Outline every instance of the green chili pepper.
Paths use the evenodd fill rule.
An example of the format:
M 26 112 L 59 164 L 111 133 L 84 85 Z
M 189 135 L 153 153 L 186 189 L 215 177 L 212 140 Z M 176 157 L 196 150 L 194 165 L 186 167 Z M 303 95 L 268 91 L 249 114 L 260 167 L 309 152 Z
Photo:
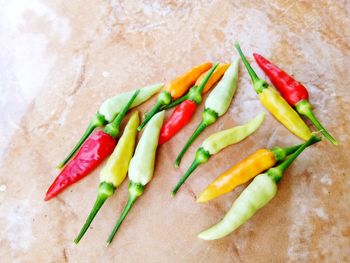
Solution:
M 142 195 L 145 185 L 150 182 L 153 176 L 156 153 L 159 137 L 160 130 L 162 126 L 164 118 L 164 111 L 163 111 L 156 114 L 148 123 L 138 144 L 133 158 L 130 163 L 128 175 L 130 180 L 128 191 L 128 200 L 124 209 L 114 228 L 107 241 L 107 245 L 109 245 L 114 237 L 120 226 L 135 202 Z
M 58 166 L 58 168 L 62 168 L 74 155 L 95 128 L 104 126 L 112 121 L 119 113 L 131 98 L 135 91 L 131 91 L 118 95 L 108 99 L 102 103 L 99 110 L 94 117 L 88 126 L 86 130 L 81 138 L 69 154 Z M 163 86 L 163 84 L 153 84 L 140 89 L 140 93 L 139 94 L 131 105 L 130 109 L 139 105 L 143 103 L 160 90 Z
M 243 125 L 232 128 L 215 133 L 210 136 L 202 143 L 201 147 L 197 149 L 194 161 L 175 187 L 172 192 L 173 197 L 178 190 L 196 168 L 201 164 L 206 163 L 211 156 L 217 153 L 223 149 L 233 144 L 240 142 L 253 133 L 259 128 L 264 121 L 265 117 L 265 113 L 261 113 L 247 123 Z
M 277 192 L 277 184 L 282 177 L 283 173 L 298 156 L 301 152 L 309 146 L 321 140 L 321 139 L 313 135 L 312 135 L 309 140 L 300 146 L 300 148 L 278 166 L 271 168 L 265 173 L 258 175 L 234 202 L 231 208 L 222 220 L 217 224 L 199 234 L 198 237 L 205 240 L 212 240 L 221 238 L 229 234 L 247 221 L 261 208 L 273 199 Z
M 106 200 L 114 194 L 115 190 L 124 180 L 127 174 L 128 169 L 130 161 L 132 157 L 134 151 L 136 138 L 137 134 L 137 129 L 140 120 L 138 111 L 135 111 L 130 118 L 118 143 L 112 154 L 109 158 L 106 164 L 100 173 L 100 184 L 98 190 L 98 194 L 94 205 L 83 227 L 78 235 L 74 241 L 77 244 L 81 239 L 86 232 L 98 212 Z
M 202 115 L 202 119 L 200 123 L 192 135 L 189 139 L 176 159 L 175 166 L 178 167 L 180 163 L 182 158 L 190 146 L 206 127 L 216 122 L 217 119 L 224 114 L 228 110 L 237 87 L 238 77 L 238 71 L 239 61 L 237 58 L 230 66 L 226 71 L 224 75 L 220 81 L 208 97 L 205 103 L 205 108 Z

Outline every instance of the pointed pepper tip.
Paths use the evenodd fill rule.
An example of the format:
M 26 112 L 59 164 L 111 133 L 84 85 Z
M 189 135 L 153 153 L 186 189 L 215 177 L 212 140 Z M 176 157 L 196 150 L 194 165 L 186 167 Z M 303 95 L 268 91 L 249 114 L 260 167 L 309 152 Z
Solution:
M 48 194 L 47 193 L 44 199 L 44 201 L 48 201 L 54 197 Z

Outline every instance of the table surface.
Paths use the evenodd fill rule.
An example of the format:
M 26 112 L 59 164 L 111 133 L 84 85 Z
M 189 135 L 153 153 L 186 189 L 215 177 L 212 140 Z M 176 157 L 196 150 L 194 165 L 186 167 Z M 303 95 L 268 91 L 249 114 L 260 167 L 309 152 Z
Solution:
M 24 1 L 16 0 L 0 2 L 0 146 L 0 257 L 2 262 L 314 262 L 350 262 L 349 164 L 350 78 L 350 5 L 348 1 L 231 1 L 143 1 L 139 3 L 131 1 Z M 243 123 L 265 110 L 257 98 L 246 70 L 241 63 L 238 89 L 229 111 L 198 138 L 186 155 L 179 170 L 174 168 L 173 162 L 181 147 L 201 118 L 202 104 L 191 122 L 180 134 L 158 149 L 154 178 L 128 216 L 110 247 L 105 248 L 104 243 L 125 203 L 127 194 L 127 179 L 103 207 L 79 245 L 74 245 L 72 241 L 82 225 L 95 199 L 100 167 L 89 176 L 49 202 L 43 202 L 44 194 L 58 172 L 55 167 L 74 145 L 103 100 L 115 94 L 153 83 L 169 81 L 191 67 L 206 60 L 228 62 L 237 55 L 233 47 L 234 41 L 239 41 L 257 73 L 265 78 L 252 58 L 252 53 L 257 52 L 272 60 L 307 86 L 316 115 L 341 143 L 337 148 L 325 140 L 305 151 L 288 170 L 280 183 L 277 196 L 248 222 L 232 234 L 220 240 L 210 242 L 199 240 L 197 234 L 221 219 L 243 187 L 205 204 L 196 204 L 195 198 L 215 177 L 255 150 L 276 145 L 285 146 L 301 142 L 268 113 L 265 124 L 254 134 L 239 144 L 229 147 L 213 157 L 196 171 L 173 199 L 170 195 L 171 189 L 192 161 L 195 150 L 208 135 L 216 131 Z M 144 113 L 156 102 L 153 98 L 139 108 Z

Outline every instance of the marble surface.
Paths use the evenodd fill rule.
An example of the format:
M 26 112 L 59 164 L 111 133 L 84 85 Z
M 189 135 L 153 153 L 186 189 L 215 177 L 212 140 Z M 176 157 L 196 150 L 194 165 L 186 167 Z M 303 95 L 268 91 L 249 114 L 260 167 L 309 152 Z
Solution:
M 287 0 L 265 1 L 73 1 L 12 0 L 0 2 L 0 243 L 0 262 L 350 262 L 349 164 L 350 60 L 350 1 L 295 1 Z M 197 239 L 196 235 L 219 220 L 229 208 L 233 200 L 242 191 L 242 187 L 207 204 L 195 204 L 195 198 L 208 183 L 243 157 L 262 147 L 290 145 L 299 141 L 269 114 L 261 129 L 242 143 L 228 148 L 198 169 L 173 199 L 169 192 L 192 160 L 196 147 L 212 132 L 242 123 L 264 110 L 252 88 L 247 72 L 241 64 L 239 87 L 230 109 L 216 124 L 206 130 L 190 149 L 178 170 L 173 167 L 173 162 L 183 143 L 200 119 L 202 105 L 191 122 L 181 134 L 159 149 L 154 178 L 127 218 L 111 246 L 105 249 L 104 243 L 126 201 L 127 181 L 121 186 L 102 209 L 78 247 L 72 242 L 85 220 L 95 198 L 100 168 L 52 201 L 43 202 L 44 194 L 57 173 L 55 167 L 68 152 L 79 137 L 102 101 L 112 95 L 152 83 L 169 81 L 189 67 L 207 60 L 229 62 L 236 54 L 232 44 L 238 39 L 259 75 L 264 76 L 252 60 L 252 51 L 262 53 L 308 86 L 317 116 L 341 143 L 337 148 L 325 141 L 307 150 L 288 170 L 280 184 L 278 193 L 274 200 L 234 233 L 218 241 L 207 242 Z M 151 108 L 154 99 L 140 107 L 141 111 Z

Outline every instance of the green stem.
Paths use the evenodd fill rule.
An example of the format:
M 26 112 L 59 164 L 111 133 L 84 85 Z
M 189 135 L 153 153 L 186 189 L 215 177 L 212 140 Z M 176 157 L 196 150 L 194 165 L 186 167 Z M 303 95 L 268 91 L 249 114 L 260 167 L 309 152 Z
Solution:
M 200 163 L 196 160 L 195 159 L 189 168 L 186 172 L 182 177 L 175 187 L 173 188 L 172 192 L 172 196 L 175 196 L 177 192 L 182 185 L 187 179 L 191 174 L 199 165 Z
M 156 113 L 158 113 L 162 107 L 162 106 L 170 104 L 172 99 L 171 94 L 167 91 L 163 91 L 163 92 L 159 94 L 158 99 L 156 103 L 150 112 L 146 114 L 145 118 L 141 124 L 138 128 L 138 131 L 141 131 L 144 127 Z
M 206 151 L 201 147 L 197 150 L 196 154 L 195 159 L 189 168 L 177 184 L 174 188 L 172 192 L 172 195 L 175 196 L 177 192 L 182 185 L 192 173 L 199 165 L 207 162 L 210 157 L 210 155 L 208 151 Z
M 132 207 L 138 198 L 138 197 L 142 195 L 144 188 L 143 184 L 132 182 L 132 180 L 129 184 L 129 189 L 128 200 L 121 215 L 118 220 L 113 230 L 109 236 L 106 242 L 106 246 L 108 246 L 112 241 L 115 235 L 118 230 Z
M 188 99 L 190 99 L 195 102 L 196 102 L 197 106 L 202 100 L 202 94 L 203 90 L 209 79 L 219 64 L 219 63 L 214 64 L 208 73 L 205 78 L 202 82 L 200 86 L 193 86 L 187 94 L 183 96 L 169 104 L 162 108 L 163 109 L 169 109 L 175 106 Z
M 180 153 L 177 157 L 175 163 L 175 167 L 179 167 L 181 161 L 184 155 L 188 149 L 194 141 L 203 131 L 207 126 L 202 120 L 201 122 L 196 129 L 183 148 Z
M 112 196 L 116 188 L 111 184 L 111 183 L 103 182 L 99 185 L 98 194 L 95 203 L 85 223 L 77 237 L 75 238 L 74 243 L 77 245 L 86 232 L 91 224 L 93 220 L 104 203 L 110 196 Z
M 261 93 L 263 89 L 268 87 L 268 86 L 267 82 L 264 81 L 259 78 L 253 69 L 243 53 L 239 44 L 240 43 L 235 43 L 235 47 L 237 50 L 248 72 L 252 80 L 254 89 L 257 93 Z
M 319 121 L 312 111 L 312 107 L 308 100 L 302 100 L 298 102 L 295 107 L 298 112 L 299 113 L 305 116 L 311 120 L 311 121 L 316 127 L 332 144 L 337 145 L 338 145 L 338 143 L 336 139 L 327 131 Z
M 278 183 L 282 177 L 283 173 L 292 163 L 306 148 L 315 143 L 321 141 L 321 138 L 318 137 L 314 135 L 312 135 L 308 141 L 307 141 L 303 144 L 288 158 L 280 164 L 277 166 L 268 170 L 267 174 L 272 177 L 275 182 Z
M 217 120 L 219 116 L 218 115 L 215 111 L 208 108 L 206 108 L 203 112 L 202 116 L 202 120 L 194 132 L 185 145 L 176 159 L 175 163 L 175 167 L 179 167 L 182 158 L 188 149 L 194 141 L 202 132 L 205 128 L 212 124 Z
M 207 83 L 209 79 L 219 64 L 220 63 L 215 63 L 211 68 L 210 70 L 201 84 L 198 89 L 198 90 L 200 94 L 201 95 L 205 86 Z
M 189 93 L 187 93 L 187 94 L 174 101 L 167 105 L 162 108 L 164 110 L 166 110 L 174 107 L 181 103 L 189 98 Z
M 132 104 L 140 92 L 139 88 L 138 90 L 136 90 L 131 98 L 128 102 L 122 109 L 114 120 L 109 124 L 105 127 L 104 131 L 110 135 L 114 138 L 118 136 L 119 132 L 119 128 L 122 121 Z
M 280 147 L 277 146 L 272 148 L 271 150 L 273 153 L 277 162 L 279 162 L 283 160 L 289 155 L 293 153 L 302 146 L 302 144 L 298 144 L 293 146 L 284 148 Z
M 77 151 L 89 136 L 93 131 L 95 128 L 104 126 L 107 122 L 104 116 L 101 114 L 97 112 L 93 119 L 92 120 L 81 138 L 70 153 L 69 154 L 57 167 L 57 168 L 61 168 L 74 156 Z

